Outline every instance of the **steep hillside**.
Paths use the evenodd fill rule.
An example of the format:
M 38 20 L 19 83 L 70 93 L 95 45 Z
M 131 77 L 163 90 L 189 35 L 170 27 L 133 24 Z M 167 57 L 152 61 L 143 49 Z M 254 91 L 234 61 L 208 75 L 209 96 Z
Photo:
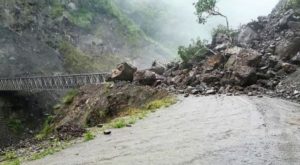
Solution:
M 42 0 L 30 0 L 26 1 L 18 0 L 2 0 L 0 3 L 0 23 L 1 29 L 4 29 L 10 33 L 16 33 L 10 38 L 16 41 L 16 44 L 10 44 L 13 50 L 22 40 L 31 41 L 22 46 L 26 48 L 32 47 L 32 51 L 28 50 L 22 56 L 29 59 L 31 54 L 39 52 L 41 60 L 55 63 L 63 68 L 65 72 L 74 73 L 85 72 L 106 71 L 110 70 L 112 66 L 121 61 L 128 61 L 132 62 L 139 61 L 147 61 L 143 63 L 134 63 L 141 66 L 151 63 L 151 60 L 158 59 L 167 59 L 169 55 L 167 51 L 146 36 L 144 32 L 137 27 L 134 22 L 127 18 L 111 0 L 90 0 L 82 1 L 76 0 L 68 1 L 52 0 L 54 1 Z M 27 65 L 33 65 L 32 61 L 27 61 L 23 63 L 23 72 L 17 74 L 22 74 L 27 71 L 31 74 L 39 74 L 42 70 L 28 70 Z M 0 51 L 5 57 L 18 60 L 18 54 L 13 54 L 1 45 Z M 37 42 L 45 46 L 34 48 Z M 56 62 L 54 58 L 58 58 L 63 62 Z M 15 64 L 8 60 L 11 65 Z M 50 59 L 43 58 L 45 56 Z

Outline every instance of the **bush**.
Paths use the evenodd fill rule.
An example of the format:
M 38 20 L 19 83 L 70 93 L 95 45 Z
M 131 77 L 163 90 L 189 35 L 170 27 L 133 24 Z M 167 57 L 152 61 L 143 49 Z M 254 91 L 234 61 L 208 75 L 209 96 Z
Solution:
M 233 37 L 236 33 L 233 29 L 229 29 L 225 26 L 223 25 L 219 25 L 215 28 L 213 28 L 212 33 L 213 38 L 215 35 L 222 33 L 220 34 L 225 34 L 231 37 Z
M 84 141 L 89 141 L 94 139 L 95 138 L 95 134 L 94 136 L 91 132 L 88 132 L 84 134 Z
M 205 46 L 207 43 L 207 41 L 198 39 L 196 42 L 194 40 L 188 47 L 180 46 L 178 49 L 178 53 L 181 59 L 185 62 L 189 61 L 191 59 L 201 59 L 205 58 L 205 57 L 208 52 L 208 50 L 206 46 Z
M 289 0 L 287 4 L 287 8 L 289 9 L 292 8 L 296 9 L 294 8 L 300 8 L 300 0 Z
M 119 119 L 115 120 L 112 124 L 112 127 L 115 128 L 121 128 L 125 127 L 127 123 L 126 123 L 125 119 Z

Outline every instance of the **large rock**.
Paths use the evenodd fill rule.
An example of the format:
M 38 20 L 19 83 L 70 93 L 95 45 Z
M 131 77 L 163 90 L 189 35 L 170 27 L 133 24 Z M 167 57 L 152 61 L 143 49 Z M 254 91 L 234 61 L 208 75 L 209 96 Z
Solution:
M 135 72 L 134 76 L 134 80 L 132 81 L 137 82 L 142 85 L 156 85 L 154 84 L 158 81 L 164 81 L 165 79 L 165 77 L 159 75 L 154 72 L 153 72 L 149 70 L 142 70 Z
M 261 54 L 254 50 L 250 49 L 239 49 L 235 48 L 236 52 L 230 57 L 225 65 L 225 69 L 226 73 L 224 77 L 223 82 L 229 82 L 238 85 L 246 86 L 244 85 L 250 85 L 256 82 L 257 79 L 256 74 L 256 67 L 257 67 L 259 63 L 261 58 Z
M 205 63 L 203 67 L 204 70 L 206 71 L 210 71 L 215 69 L 222 65 L 224 61 L 224 56 L 220 54 L 216 54 L 218 55 L 214 55 L 208 58 Z
M 111 79 L 111 80 L 116 81 L 116 80 L 119 81 L 133 81 L 134 74 L 137 70 L 137 68 L 130 65 L 131 64 L 125 63 L 121 63 L 123 64 L 119 64 L 116 69 L 112 70 Z
M 238 42 L 241 46 L 246 47 L 251 44 L 252 44 L 253 41 L 259 39 L 259 37 L 258 33 L 254 31 L 251 27 L 247 26 L 245 26 L 241 31 L 238 36 Z
M 154 61 L 151 68 L 149 70 L 156 73 L 156 74 L 163 75 L 165 71 L 166 70 L 164 66 L 160 64 L 156 61 Z
M 227 52 L 231 52 L 232 54 L 225 65 L 225 69 L 230 70 L 230 69 L 234 69 L 237 66 L 242 66 L 257 67 L 259 63 L 261 58 L 261 54 L 258 52 L 252 49 L 243 49 L 239 48 L 235 47 L 237 48 L 231 48 L 234 50 L 227 50 Z
M 285 61 L 290 59 L 297 54 L 300 50 L 300 37 L 297 37 L 291 40 L 287 40 L 287 39 L 282 40 L 277 44 L 275 52 L 280 58 L 281 59 Z

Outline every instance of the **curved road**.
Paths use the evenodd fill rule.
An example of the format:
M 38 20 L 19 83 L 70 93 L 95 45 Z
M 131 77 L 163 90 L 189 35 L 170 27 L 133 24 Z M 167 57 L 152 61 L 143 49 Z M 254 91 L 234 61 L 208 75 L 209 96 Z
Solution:
M 75 145 L 63 151 L 47 157 L 41 160 L 26 163 L 29 165 L 121 165 L 161 165 L 178 165 L 192 164 L 199 165 L 265 165 L 300 165 L 300 105 L 295 103 L 267 97 L 262 98 L 242 96 L 209 96 L 207 97 L 191 97 L 183 99 L 175 105 L 152 114 L 147 118 L 138 122 L 131 128 L 126 128 L 117 130 L 113 130 L 112 135 L 108 136 L 101 135 L 92 141 Z

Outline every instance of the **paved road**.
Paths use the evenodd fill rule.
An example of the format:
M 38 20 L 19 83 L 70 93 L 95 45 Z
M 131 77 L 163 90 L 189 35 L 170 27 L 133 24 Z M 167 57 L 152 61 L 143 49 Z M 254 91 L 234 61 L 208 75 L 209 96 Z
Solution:
M 209 96 L 207 97 L 192 97 L 184 99 L 175 105 L 166 109 L 156 112 L 144 120 L 138 122 L 134 127 L 114 130 L 112 136 L 99 136 L 94 140 L 86 143 L 78 144 L 70 148 L 41 160 L 28 163 L 28 165 L 122 165 L 161 165 L 166 165 L 170 164 L 181 165 L 189 164 L 202 165 L 237 165 L 241 164 L 250 165 L 300 165 L 300 105 L 278 99 L 264 97 L 263 98 L 240 96 L 226 97 L 228 96 Z

